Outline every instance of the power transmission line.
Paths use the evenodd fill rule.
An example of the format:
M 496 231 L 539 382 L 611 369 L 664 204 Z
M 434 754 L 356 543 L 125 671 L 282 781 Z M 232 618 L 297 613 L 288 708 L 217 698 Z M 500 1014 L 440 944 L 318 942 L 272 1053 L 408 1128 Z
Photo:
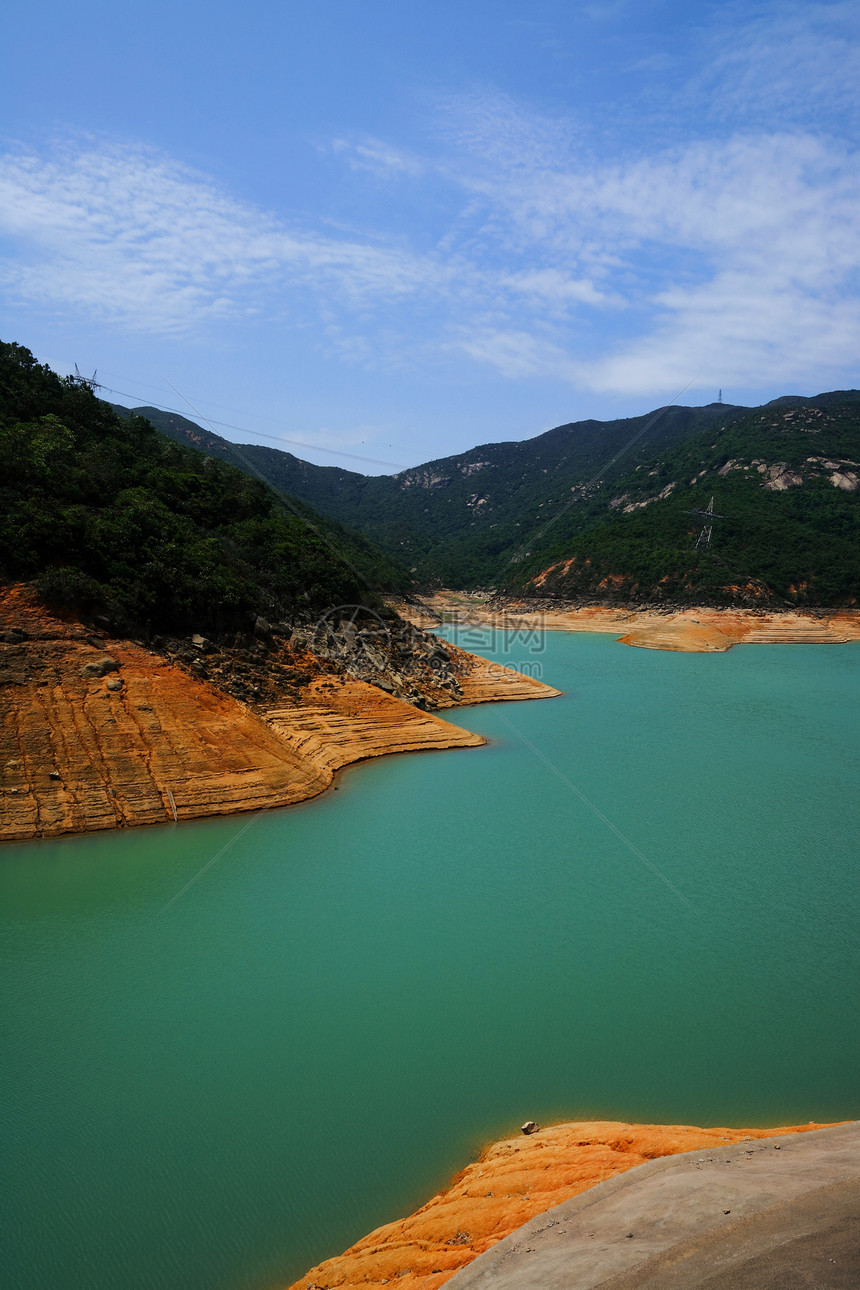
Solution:
M 205 418 L 201 412 L 195 412 L 216 434 L 215 426 L 231 429 L 241 433 L 267 439 L 276 443 L 286 443 L 313 451 L 378 465 L 392 467 L 396 470 L 401 470 L 406 468 L 403 464 L 372 458 L 362 455 L 329 448 L 281 436 L 275 436 L 244 427 Z M 130 399 L 136 399 L 140 396 L 95 382 L 93 378 L 83 378 L 78 373 L 78 383 L 105 390 L 108 393 L 117 394 Z M 150 405 L 167 412 L 180 416 L 186 415 L 179 410 L 153 400 Z M 233 441 L 227 441 L 234 447 Z M 244 446 L 257 446 L 252 444 Z

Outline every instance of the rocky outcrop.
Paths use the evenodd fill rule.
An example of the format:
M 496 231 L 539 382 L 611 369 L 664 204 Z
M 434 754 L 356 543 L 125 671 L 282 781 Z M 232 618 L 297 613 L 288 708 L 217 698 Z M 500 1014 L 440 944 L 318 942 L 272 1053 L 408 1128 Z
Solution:
M 612 1122 L 574 1122 L 554 1126 L 494 1143 L 443 1190 L 410 1216 L 375 1230 L 341 1255 L 316 1266 L 294 1283 L 290 1290 L 355 1290 L 394 1284 L 407 1290 L 437 1290 L 466 1264 L 531 1219 L 598 1184 L 650 1160 L 708 1147 L 715 1148 L 823 1127 L 815 1124 L 767 1129 L 700 1128 L 689 1126 L 638 1125 Z
M 728 460 L 716 473 L 723 478 L 732 472 L 758 473 L 762 478 L 762 487 L 767 491 L 783 491 L 825 478 L 835 487 L 845 491 L 855 491 L 858 486 L 858 476 L 856 472 L 860 463 L 847 458 L 830 459 L 822 456 L 808 456 L 800 466 L 791 466 L 786 462 L 776 462 L 768 463 L 760 459 L 752 459 L 747 462 L 737 459 Z
M 24 587 L 0 593 L 0 840 L 28 839 L 289 805 L 323 792 L 340 766 L 389 752 L 478 746 L 484 738 L 449 724 L 426 709 L 505 698 L 545 698 L 558 692 L 455 649 L 437 655 L 433 638 L 417 632 L 408 654 L 399 655 L 395 679 L 404 678 L 411 702 L 387 692 L 389 670 L 372 671 L 375 684 L 355 676 L 349 660 L 313 654 L 304 643 L 258 619 L 248 637 L 226 646 L 199 636 L 152 649 L 139 642 L 111 640 L 71 617 L 49 614 Z

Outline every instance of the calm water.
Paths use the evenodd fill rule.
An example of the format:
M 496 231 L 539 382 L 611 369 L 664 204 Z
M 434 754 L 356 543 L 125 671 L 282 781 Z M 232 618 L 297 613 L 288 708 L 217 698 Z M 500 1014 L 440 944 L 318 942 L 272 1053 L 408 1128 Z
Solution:
M 462 710 L 454 720 L 491 738 L 489 748 L 383 759 L 345 772 L 338 791 L 294 809 L 250 817 L 5 848 L 0 854 L 3 923 L 3 1100 L 10 1126 L 4 1165 L 4 1286 L 60 1290 L 255 1290 L 282 1285 L 380 1223 L 413 1209 L 487 1141 L 527 1119 L 597 1116 L 659 1122 L 758 1125 L 859 1116 L 855 1014 L 859 647 L 740 647 L 725 655 L 677 655 L 626 649 L 607 636 L 549 635 L 542 655 L 516 642 L 506 660 L 538 662 L 564 699 Z M 573 791 L 582 793 L 641 854 L 632 851 Z M 165 910 L 193 875 L 229 844 L 198 881 Z

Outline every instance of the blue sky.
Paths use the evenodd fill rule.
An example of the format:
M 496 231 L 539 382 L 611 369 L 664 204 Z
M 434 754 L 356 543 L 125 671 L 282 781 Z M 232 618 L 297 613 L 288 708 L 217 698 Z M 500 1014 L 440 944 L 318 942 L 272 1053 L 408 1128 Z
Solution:
M 157 403 L 205 416 L 229 438 L 282 444 L 310 460 L 378 472 L 501 439 L 525 438 L 573 418 L 634 415 L 681 395 L 680 402 L 760 402 L 782 393 L 856 387 L 860 349 L 859 6 L 855 3 L 706 4 L 620 0 L 582 4 L 552 0 L 357 0 L 232 4 L 219 0 L 65 5 L 32 0 L 6 13 L 0 82 L 0 336 L 26 345 L 58 370 L 94 370 L 124 404 Z

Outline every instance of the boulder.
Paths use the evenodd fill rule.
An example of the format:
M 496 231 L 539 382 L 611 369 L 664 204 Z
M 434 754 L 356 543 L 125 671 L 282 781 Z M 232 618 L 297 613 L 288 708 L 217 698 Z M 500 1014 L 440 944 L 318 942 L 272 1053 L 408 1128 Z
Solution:
M 531 1135 L 539 1131 L 539 1125 L 533 1121 L 528 1121 L 521 1126 L 522 1133 L 527 1136 Z
M 199 634 L 194 634 L 191 639 L 191 643 L 194 648 L 204 653 L 210 652 L 215 648 L 210 640 Z
M 272 630 L 268 621 L 261 616 L 257 616 L 254 626 L 254 634 L 258 639 L 267 640 L 272 636 Z
M 119 691 L 123 688 L 124 684 L 123 680 L 119 677 L 113 677 L 107 681 L 106 686 L 107 690 L 112 691 Z
M 111 657 L 105 655 L 86 664 L 80 669 L 80 675 L 85 678 L 97 678 L 119 670 L 119 663 Z

